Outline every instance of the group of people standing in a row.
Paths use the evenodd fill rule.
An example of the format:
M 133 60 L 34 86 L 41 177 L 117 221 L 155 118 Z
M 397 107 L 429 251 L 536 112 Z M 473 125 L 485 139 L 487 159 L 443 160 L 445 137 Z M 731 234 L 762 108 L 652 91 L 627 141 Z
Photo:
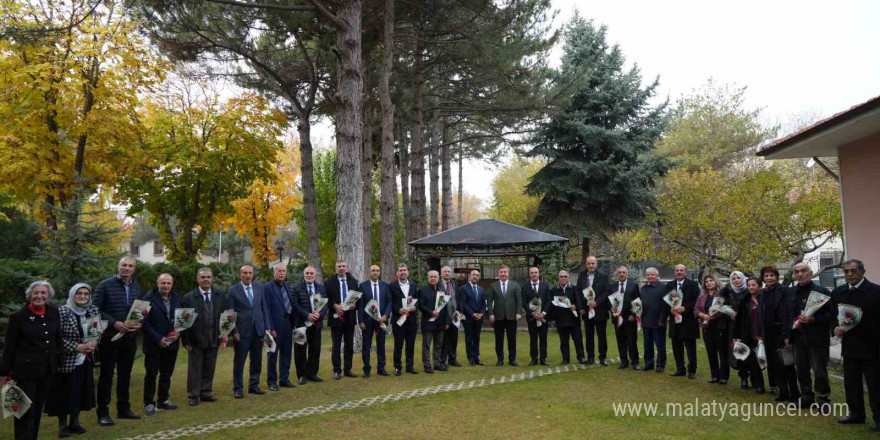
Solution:
M 145 415 L 178 408 L 170 401 L 170 385 L 180 345 L 188 349 L 187 394 L 189 406 L 215 401 L 213 381 L 218 351 L 227 341 L 220 336 L 221 312 L 232 308 L 238 315 L 231 336 L 234 348 L 233 396 L 244 398 L 244 364 L 250 356 L 247 392 L 259 396 L 264 334 L 271 334 L 277 349 L 267 354 L 267 384 L 270 391 L 295 387 L 290 375 L 292 357 L 298 385 L 324 381 L 318 375 L 322 331 L 325 318 L 331 330 L 333 378 L 357 377 L 352 371 L 355 326 L 362 330 L 362 378 L 372 375 L 371 352 L 376 352 L 376 374 L 387 377 L 384 327 L 393 329 L 393 374 L 418 374 L 414 367 L 415 342 L 419 327 L 416 316 L 421 313 L 422 363 L 426 374 L 462 365 L 457 360 L 459 330 L 452 322 L 456 311 L 461 318 L 469 365 L 483 365 L 480 355 L 480 332 L 486 319 L 494 329 L 497 366 L 504 365 L 504 343 L 507 338 L 507 364 L 516 367 L 516 323 L 525 316 L 529 332 L 531 365 L 547 365 L 547 330 L 554 323 L 559 335 L 562 364 L 571 363 L 569 339 L 581 364 L 595 364 L 598 338 L 598 362 L 607 367 L 607 320 L 613 321 L 621 362 L 618 368 L 663 372 L 666 366 L 666 328 L 671 339 L 676 369 L 671 375 L 695 379 L 697 368 L 696 344 L 701 327 L 709 357 L 712 384 L 729 381 L 731 343 L 741 341 L 754 349 L 761 340 L 767 345 L 769 386 L 779 401 L 792 401 L 804 406 L 829 403 L 830 393 L 827 370 L 830 335 L 842 336 L 846 395 L 850 413 L 840 423 L 865 423 L 862 376 L 867 383 L 874 420 L 871 429 L 880 430 L 880 341 L 876 336 L 880 321 L 880 287 L 864 278 L 865 268 L 857 259 L 843 264 L 847 283 L 830 294 L 832 298 L 814 317 L 800 316 L 810 291 L 829 292 L 813 283 L 810 268 L 801 262 L 792 268 L 798 284 L 787 289 L 779 284 L 779 272 L 771 265 L 760 270 L 761 279 L 734 272 L 723 289 L 713 276 L 705 276 L 701 286 L 689 279 L 684 265 L 675 266 L 675 280 L 661 284 L 656 269 L 648 268 L 644 285 L 630 280 L 626 267 L 617 268 L 615 281 L 599 269 L 595 257 L 587 257 L 584 270 L 573 285 L 566 271 L 559 272 L 554 287 L 542 280 L 539 268 L 531 268 L 525 287 L 509 279 L 509 267 L 499 266 L 498 280 L 487 289 L 479 285 L 481 273 L 473 269 L 465 282 L 457 282 L 450 267 L 429 271 L 424 287 L 409 279 L 407 265 L 399 264 L 395 282 L 381 281 L 379 266 L 370 266 L 368 281 L 360 282 L 350 275 L 346 262 L 338 261 L 333 275 L 318 283 L 314 267 L 305 268 L 302 281 L 290 285 L 285 264 L 275 265 L 272 280 L 264 284 L 256 283 L 252 266 L 241 266 L 238 282 L 224 293 L 214 287 L 210 268 L 197 271 L 198 287 L 181 297 L 170 274 L 159 275 L 155 288 L 144 294 L 133 276 L 136 262 L 130 258 L 120 260 L 116 274 L 93 289 L 85 283 L 71 287 L 66 304 L 57 308 L 47 304 L 55 293 L 49 282 L 35 281 L 26 290 L 27 305 L 10 317 L 0 369 L 0 376 L 12 377 L 33 402 L 31 409 L 15 423 L 15 439 L 36 439 L 42 412 L 59 418 L 59 438 L 87 432 L 80 423 L 80 412 L 97 408 L 98 425 L 114 425 L 109 410 L 113 378 L 116 374 L 116 406 L 118 419 L 138 419 L 129 402 L 130 376 L 137 348 L 135 336 L 141 330 L 146 371 L 143 398 Z M 753 349 L 748 359 L 736 362 L 742 387 L 764 393 L 764 378 Z M 835 325 L 837 304 L 852 304 L 864 310 L 861 323 L 847 332 Z M 85 343 L 82 322 L 97 315 L 109 323 L 99 342 Z M 174 332 L 174 310 L 193 307 L 198 314 L 192 327 L 180 333 Z M 151 302 L 151 311 L 140 324 L 126 325 L 130 307 L 137 298 Z M 736 318 L 708 311 L 718 296 L 737 310 Z M 639 321 L 644 334 L 645 365 L 641 369 L 636 341 Z M 682 292 L 682 306 L 673 310 L 662 298 L 671 291 Z M 796 366 L 786 366 L 775 353 L 781 349 L 794 349 Z M 362 293 L 355 309 L 345 309 L 346 300 L 354 289 Z M 435 311 L 437 292 L 444 292 L 449 298 L 447 306 Z M 96 399 L 93 372 L 96 349 L 100 365 Z M 608 298 L 619 291 L 624 298 L 618 311 Z M 315 310 L 314 294 L 329 299 L 326 307 Z M 641 317 L 634 315 L 631 302 L 639 297 L 642 303 Z M 379 319 L 371 317 L 364 307 L 375 300 Z M 305 340 L 294 344 L 294 329 L 305 328 Z M 582 320 L 586 342 L 580 337 Z M 596 297 L 584 295 L 591 288 Z

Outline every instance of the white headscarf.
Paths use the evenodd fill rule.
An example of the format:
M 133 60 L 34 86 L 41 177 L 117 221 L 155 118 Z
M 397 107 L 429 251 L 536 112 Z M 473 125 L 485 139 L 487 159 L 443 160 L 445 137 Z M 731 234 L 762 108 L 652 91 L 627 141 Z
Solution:
M 738 294 L 743 292 L 747 288 L 746 283 L 746 277 L 742 272 L 738 271 L 731 272 L 729 277 L 730 281 L 729 285 L 733 291 Z M 734 276 L 739 276 L 743 283 L 741 287 L 737 288 L 737 287 L 733 285 L 732 280 Z
M 88 307 L 92 305 L 92 290 L 91 286 L 85 283 L 78 283 L 72 287 L 69 291 L 69 296 L 66 304 L 69 309 L 75 314 L 81 317 L 85 316 L 87 311 Z M 81 307 L 76 304 L 74 298 L 77 291 L 82 288 L 87 288 L 90 294 L 89 297 L 89 301 L 85 307 Z

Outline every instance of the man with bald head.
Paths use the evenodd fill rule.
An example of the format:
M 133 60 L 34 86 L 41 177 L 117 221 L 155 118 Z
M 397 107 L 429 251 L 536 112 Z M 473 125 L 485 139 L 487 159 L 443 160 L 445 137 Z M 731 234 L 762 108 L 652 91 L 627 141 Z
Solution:
M 438 311 L 434 309 L 437 295 L 441 288 L 439 281 L 439 273 L 432 269 L 428 274 L 428 284 L 420 289 L 417 306 L 422 316 L 422 357 L 425 374 L 433 374 L 434 370 L 447 371 L 448 367 L 444 365 L 441 358 L 444 332 L 449 326 L 451 321 L 447 306 Z M 433 341 L 433 357 L 431 347 Z
M 607 366 L 607 333 L 608 307 L 606 288 L 609 281 L 608 274 L 598 269 L 598 260 L 593 256 L 588 256 L 585 260 L 585 270 L 579 274 L 576 287 L 578 294 L 583 295 L 583 291 L 588 288 L 592 288 L 596 296 L 595 302 L 589 303 L 584 299 L 584 308 L 581 314 L 585 330 L 585 345 L 587 353 L 587 364 L 593 364 L 595 360 L 595 340 L 598 339 L 598 357 L 600 365 Z M 595 310 L 595 316 L 590 319 L 589 314 L 590 309 Z
M 617 343 L 621 361 L 618 369 L 625 369 L 631 366 L 633 370 L 639 370 L 639 353 L 637 343 L 637 325 L 635 317 L 632 313 L 632 301 L 641 297 L 638 283 L 628 280 L 628 270 L 625 266 L 621 266 L 616 270 L 617 281 L 609 285 L 606 292 L 609 296 L 618 292 L 623 294 L 622 310 L 616 310 L 612 307 L 612 314 L 615 318 L 614 324 Z M 619 324 L 616 318 L 618 312 L 622 318 Z
M 308 381 L 319 382 L 323 381 L 318 375 L 321 344 L 321 333 L 323 325 L 323 319 L 328 310 L 326 306 L 320 310 L 315 310 L 312 300 L 313 295 L 325 295 L 324 286 L 316 280 L 317 273 L 315 267 L 309 266 L 303 270 L 303 280 L 295 285 L 292 289 L 293 302 L 292 306 L 293 312 L 294 327 L 306 327 L 306 344 L 295 344 L 294 350 L 296 374 L 300 385 L 305 385 Z
M 460 298 L 459 283 L 453 277 L 452 267 L 444 266 L 441 270 L 441 277 L 440 284 L 441 290 L 445 292 L 450 299 L 448 306 L 450 318 L 456 311 L 461 312 L 462 308 Z M 463 366 L 457 360 L 457 352 L 459 332 L 459 328 L 451 324 L 444 333 L 442 353 L 442 364 L 457 367 Z
M 359 325 L 362 331 L 362 344 L 363 378 L 369 378 L 371 373 L 371 365 L 370 356 L 374 333 L 376 342 L 377 374 L 384 376 L 389 376 L 386 370 L 385 343 L 386 331 L 381 328 L 382 323 L 388 326 L 393 325 L 390 321 L 392 300 L 388 284 L 380 279 L 380 266 L 372 265 L 369 272 L 369 280 L 361 283 L 359 287 L 363 294 L 358 303 L 358 311 Z M 381 320 L 377 321 L 366 313 L 365 306 L 372 300 L 376 300 Z
M 173 277 L 167 273 L 162 273 L 157 279 L 157 286 L 149 291 L 143 300 L 151 302 L 151 311 L 143 321 L 144 338 L 142 344 L 143 348 L 145 369 L 143 398 L 146 416 L 153 416 L 160 410 L 174 410 L 178 407 L 170 402 L 171 377 L 173 374 L 179 349 L 179 333 L 171 334 L 174 327 L 174 318 L 175 310 L 181 306 L 181 300 L 179 294 L 174 290 Z M 158 403 L 155 399 L 158 390 Z
M 801 393 L 799 404 L 803 409 L 817 403 L 823 411 L 830 409 L 830 385 L 827 367 L 830 355 L 830 343 L 831 323 L 836 317 L 832 302 L 828 301 L 810 319 L 801 315 L 810 295 L 814 291 L 830 297 L 829 290 L 812 282 L 813 272 L 808 263 L 800 262 L 793 266 L 792 270 L 797 284 L 789 288 L 787 296 L 791 302 L 788 308 L 789 316 L 785 322 L 797 323 L 797 328 L 791 329 L 788 344 L 792 346 L 795 353 L 797 378 L 800 385 Z M 816 381 L 810 376 L 811 369 Z
M 697 367 L 696 340 L 699 336 L 699 324 L 694 314 L 694 310 L 700 291 L 700 287 L 696 281 L 687 278 L 687 266 L 680 264 L 675 267 L 674 274 L 676 278 L 666 284 L 666 293 L 677 290 L 681 290 L 683 297 L 682 306 L 675 310 L 670 310 L 669 321 L 669 332 L 677 370 L 669 375 L 674 377 L 687 375 L 688 379 L 695 379 Z M 682 323 L 675 324 L 674 313 L 681 313 Z M 688 362 L 685 366 L 684 354 L 687 350 Z
M 231 287 L 227 293 L 228 308 L 234 309 L 237 315 L 236 325 L 232 332 L 234 344 L 233 377 L 234 398 L 243 398 L 243 373 L 245 360 L 250 357 L 248 393 L 258 395 L 266 394 L 259 386 L 262 362 L 263 340 L 266 331 L 278 335 L 273 331 L 268 315 L 268 309 L 264 297 L 264 289 L 262 285 L 254 281 L 254 267 L 249 265 L 240 266 L 239 276 L 241 281 Z

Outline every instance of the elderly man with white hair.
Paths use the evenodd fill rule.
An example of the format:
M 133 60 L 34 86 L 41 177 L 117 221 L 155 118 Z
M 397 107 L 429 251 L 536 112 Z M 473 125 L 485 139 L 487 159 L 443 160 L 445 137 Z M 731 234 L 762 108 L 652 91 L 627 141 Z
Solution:
M 666 324 L 669 312 L 669 307 L 663 299 L 666 293 L 666 286 L 659 281 L 659 274 L 657 269 L 652 266 L 645 270 L 646 283 L 641 287 L 640 292 L 642 303 L 642 326 L 644 338 L 644 355 L 645 365 L 643 371 L 651 371 L 656 369 L 656 373 L 662 373 L 666 365 Z M 657 353 L 655 362 L 654 348 L 656 347 Z
M 807 408 L 817 402 L 824 411 L 830 410 L 830 384 L 827 368 L 830 355 L 830 343 L 831 323 L 837 318 L 831 301 L 826 302 L 814 315 L 808 318 L 801 315 L 812 292 L 817 292 L 830 297 L 830 291 L 812 282 L 813 272 L 809 265 L 799 261 L 792 269 L 797 284 L 789 288 L 788 297 L 790 301 L 788 322 L 797 323 L 797 327 L 792 329 L 790 333 L 789 344 L 794 348 L 796 363 L 796 373 L 801 390 L 800 407 Z M 810 376 L 811 369 L 815 380 Z

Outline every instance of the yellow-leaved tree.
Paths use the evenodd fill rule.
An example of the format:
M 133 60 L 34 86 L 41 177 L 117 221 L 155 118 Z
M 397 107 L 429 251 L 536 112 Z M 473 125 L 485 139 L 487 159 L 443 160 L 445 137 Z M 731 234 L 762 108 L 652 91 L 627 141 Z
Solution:
M 487 212 L 488 216 L 495 219 L 522 226 L 529 226 L 534 220 L 542 197 L 526 195 L 525 190 L 526 186 L 533 175 L 539 171 L 544 165 L 542 161 L 535 159 L 526 159 L 514 158 L 510 163 L 503 167 L 492 181 L 493 196 L 494 200 L 489 212 Z
M 249 187 L 247 196 L 231 202 L 234 212 L 225 223 L 234 225 L 238 235 L 249 238 L 253 247 L 253 262 L 264 267 L 277 259 L 272 240 L 276 235 L 277 228 L 287 225 L 292 219 L 293 211 L 301 205 L 301 199 L 297 193 L 297 183 L 299 176 L 299 148 L 297 142 L 287 142 L 285 147 L 277 152 L 274 166 L 269 177 L 255 180 Z

